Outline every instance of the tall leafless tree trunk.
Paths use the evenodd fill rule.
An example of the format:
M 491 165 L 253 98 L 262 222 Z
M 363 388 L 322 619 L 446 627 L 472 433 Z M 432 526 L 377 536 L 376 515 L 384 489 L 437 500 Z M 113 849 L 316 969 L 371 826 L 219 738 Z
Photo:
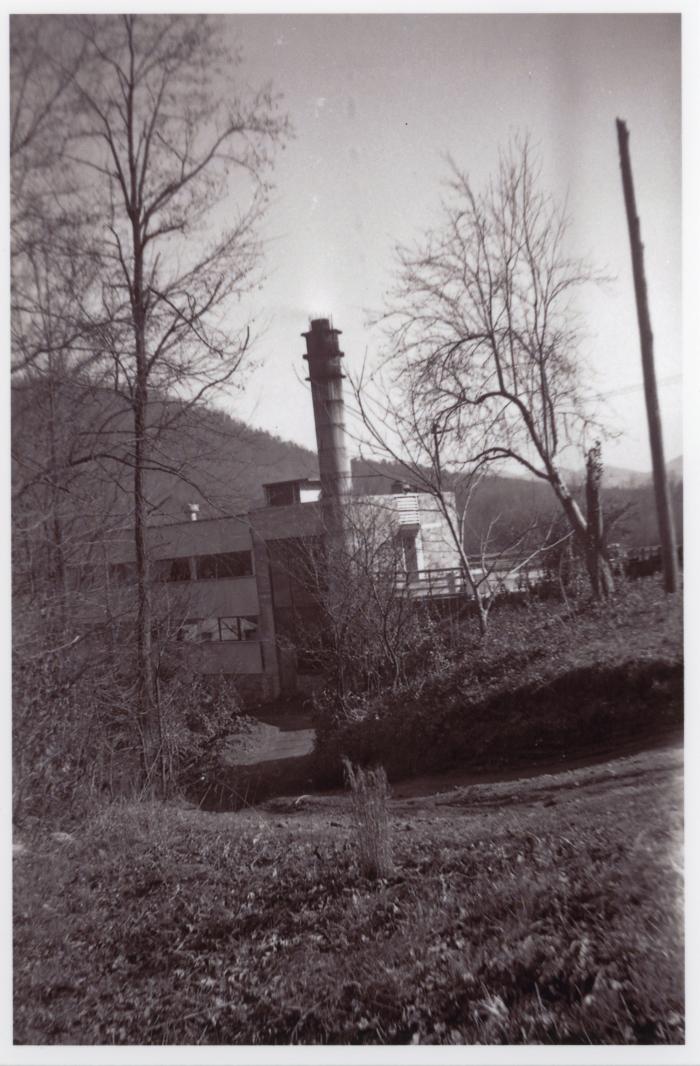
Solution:
M 157 769 L 159 721 L 151 651 L 152 611 L 148 540 L 148 500 L 145 479 L 158 429 L 151 420 L 153 389 L 161 396 L 178 390 L 196 398 L 230 380 L 241 365 L 249 335 L 220 324 L 227 303 L 241 295 L 253 280 L 259 259 L 253 231 L 264 206 L 265 188 L 261 176 L 269 160 L 267 148 L 285 132 L 285 120 L 275 113 L 275 100 L 267 89 L 247 101 L 238 95 L 222 101 L 200 79 L 200 63 L 207 61 L 213 82 L 231 60 L 218 44 L 216 22 L 198 17 L 123 17 L 114 19 L 84 19 L 75 24 L 86 43 L 90 75 L 73 79 L 86 117 L 81 132 L 85 148 L 76 153 L 82 166 L 94 174 L 99 196 L 105 195 L 105 223 L 111 238 L 108 244 L 108 300 L 112 321 L 125 322 L 113 353 L 118 380 L 125 388 L 133 410 L 133 519 L 137 579 L 136 660 L 139 715 L 144 725 L 148 776 Z M 239 215 L 239 221 L 208 246 L 203 245 L 195 226 L 206 223 L 210 210 L 227 195 L 229 176 L 235 168 L 245 172 L 251 184 L 249 207 Z

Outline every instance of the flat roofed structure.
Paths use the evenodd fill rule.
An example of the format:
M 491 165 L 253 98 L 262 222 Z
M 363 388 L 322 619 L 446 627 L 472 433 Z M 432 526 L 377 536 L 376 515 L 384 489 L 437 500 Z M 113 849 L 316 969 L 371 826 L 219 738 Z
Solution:
M 304 588 L 291 560 L 305 547 L 324 539 L 326 514 L 318 495 L 319 483 L 307 478 L 266 484 L 268 505 L 243 514 L 187 520 L 151 528 L 149 538 L 154 595 L 154 615 L 166 620 L 170 638 L 202 673 L 235 675 L 250 694 L 262 699 L 296 687 L 303 671 L 295 650 L 300 645 L 299 618 L 319 619 L 318 607 Z M 415 599 L 458 591 L 459 560 L 436 502 L 428 493 L 405 492 L 374 496 L 344 497 L 348 537 L 357 539 L 367 529 L 395 544 L 402 574 L 397 589 Z M 111 586 L 128 600 L 135 573 L 131 544 L 115 540 L 109 569 Z M 290 486 L 295 487 L 296 502 L 279 503 Z M 307 490 L 310 498 L 303 500 L 301 490 Z
M 313 320 L 304 334 L 318 451 L 319 479 L 304 477 L 264 483 L 265 505 L 246 514 L 203 518 L 198 503 L 187 504 L 185 521 L 152 527 L 149 533 L 149 549 L 154 592 L 154 615 L 165 628 L 166 638 L 178 643 L 202 673 L 227 673 L 248 681 L 260 697 L 272 696 L 298 685 L 301 671 L 296 649 L 302 649 L 305 625 L 324 626 L 322 609 L 302 580 L 299 568 L 300 549 L 324 541 L 321 559 L 330 544 L 349 551 L 370 531 L 392 549 L 392 573 L 397 576 L 396 594 L 419 598 L 430 595 L 437 586 L 425 575 L 459 569 L 458 553 L 450 543 L 448 525 L 433 498 L 404 483 L 396 483 L 390 495 L 353 497 L 351 467 L 346 447 L 342 362 L 344 355 L 338 344 L 339 330 L 326 318 Z M 127 621 L 134 611 L 128 599 L 135 575 L 133 548 L 126 539 L 114 539 L 107 576 Z
M 263 484 L 266 506 L 285 506 L 300 503 L 316 502 L 320 499 L 321 491 L 321 480 L 304 478 Z

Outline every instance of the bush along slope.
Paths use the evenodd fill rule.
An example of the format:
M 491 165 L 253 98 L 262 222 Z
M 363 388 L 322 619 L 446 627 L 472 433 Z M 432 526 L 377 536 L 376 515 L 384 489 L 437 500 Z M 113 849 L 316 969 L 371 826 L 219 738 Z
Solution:
M 360 764 L 383 764 L 391 780 L 459 765 L 476 769 L 516 767 L 642 740 L 683 726 L 682 609 L 680 597 L 666 597 L 654 579 L 623 588 L 611 605 L 587 604 L 575 612 L 538 603 L 503 608 L 493 613 L 490 634 L 483 642 L 465 622 L 463 649 L 456 659 L 398 691 L 341 715 L 323 707 L 319 714 L 314 773 L 319 785 L 336 785 L 342 780 L 341 760 L 344 756 Z

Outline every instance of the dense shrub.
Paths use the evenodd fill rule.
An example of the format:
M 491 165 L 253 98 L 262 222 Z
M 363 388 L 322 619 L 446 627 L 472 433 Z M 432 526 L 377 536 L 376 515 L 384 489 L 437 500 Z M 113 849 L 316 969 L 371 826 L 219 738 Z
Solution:
M 134 672 L 127 654 L 119 664 L 80 652 L 38 655 L 31 660 L 16 658 L 13 673 L 13 820 L 19 822 L 28 817 L 61 818 L 79 815 L 103 801 L 137 794 L 141 783 L 140 762 L 142 752 L 135 708 Z M 158 691 L 168 791 L 173 792 L 185 786 L 210 760 L 218 758 L 219 748 L 230 735 L 245 728 L 235 688 L 228 679 L 203 678 L 172 659 L 160 664 Z

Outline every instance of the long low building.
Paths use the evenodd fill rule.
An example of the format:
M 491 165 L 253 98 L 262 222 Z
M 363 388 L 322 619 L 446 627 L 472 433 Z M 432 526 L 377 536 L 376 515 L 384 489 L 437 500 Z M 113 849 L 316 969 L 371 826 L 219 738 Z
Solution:
M 268 698 L 312 684 L 305 670 L 303 627 L 319 617 L 318 576 L 313 571 L 320 558 L 320 548 L 327 540 L 327 525 L 318 485 L 303 479 L 265 485 L 267 506 L 245 514 L 192 520 L 157 526 L 148 532 L 154 589 L 154 617 L 164 638 L 182 646 L 182 651 L 201 673 L 235 675 L 242 690 L 255 697 Z M 364 537 L 380 568 L 390 569 L 396 594 L 418 598 L 455 593 L 459 580 L 459 562 L 445 519 L 431 495 L 398 488 L 392 495 L 353 497 L 344 499 L 345 534 L 351 546 Z M 128 603 L 135 574 L 132 548 L 127 542 L 116 542 L 109 571 L 112 601 L 121 596 L 122 612 L 129 613 Z

